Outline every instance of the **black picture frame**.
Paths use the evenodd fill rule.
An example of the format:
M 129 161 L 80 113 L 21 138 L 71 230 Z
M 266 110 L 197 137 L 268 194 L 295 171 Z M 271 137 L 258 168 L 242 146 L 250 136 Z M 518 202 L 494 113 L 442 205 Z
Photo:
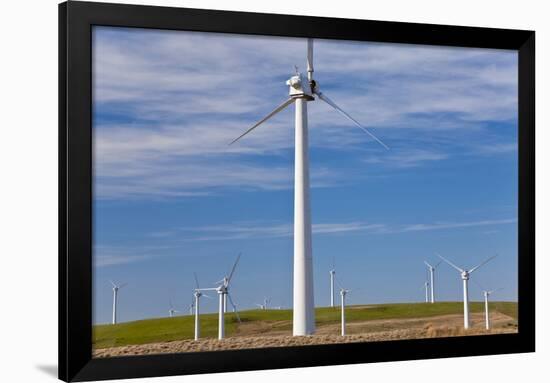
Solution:
M 329 18 L 222 11 L 70 1 L 59 4 L 59 378 L 66 381 L 79 381 L 301 367 L 496 354 L 534 352 L 535 346 L 535 32 L 531 31 Z M 95 25 L 302 37 L 468 47 L 509 49 L 518 51 L 519 192 L 518 197 L 518 333 L 486 336 L 475 336 L 262 349 L 261 354 L 254 350 L 244 350 L 92 359 L 92 120 L 91 29 Z

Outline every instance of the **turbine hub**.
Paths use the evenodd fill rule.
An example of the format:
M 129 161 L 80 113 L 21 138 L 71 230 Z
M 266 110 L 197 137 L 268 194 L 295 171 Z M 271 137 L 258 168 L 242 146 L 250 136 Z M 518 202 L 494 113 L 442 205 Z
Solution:
M 469 273 L 467 271 L 463 271 L 461 274 L 462 279 L 464 280 L 468 280 L 469 278 Z

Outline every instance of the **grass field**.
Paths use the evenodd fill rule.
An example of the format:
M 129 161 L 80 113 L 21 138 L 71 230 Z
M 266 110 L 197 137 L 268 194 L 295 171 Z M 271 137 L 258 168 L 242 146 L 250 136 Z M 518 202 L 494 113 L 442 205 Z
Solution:
M 194 338 L 194 316 L 187 315 L 170 318 L 159 318 L 122 323 L 115 325 L 98 325 L 93 327 L 93 349 L 130 345 L 134 345 L 190 339 Z M 434 304 L 424 303 L 411 303 L 347 306 L 346 311 L 347 323 L 360 322 L 375 320 L 425 318 L 462 313 L 463 307 L 461 302 L 439 302 Z M 292 310 L 251 310 L 239 312 L 242 323 L 238 323 L 236 316 L 232 313 L 226 313 L 226 337 L 246 335 L 239 331 L 248 324 L 258 323 L 262 325 L 267 336 L 270 331 L 279 331 L 290 330 L 292 325 Z M 316 309 L 316 323 L 318 327 L 339 323 L 340 319 L 340 308 L 323 307 Z M 201 338 L 215 338 L 217 334 L 218 318 L 217 314 L 202 314 L 200 318 L 201 322 Z M 496 311 L 509 316 L 517 320 L 517 302 L 490 302 L 491 311 Z M 483 302 L 470 302 L 470 309 L 472 313 L 478 313 L 483 311 Z

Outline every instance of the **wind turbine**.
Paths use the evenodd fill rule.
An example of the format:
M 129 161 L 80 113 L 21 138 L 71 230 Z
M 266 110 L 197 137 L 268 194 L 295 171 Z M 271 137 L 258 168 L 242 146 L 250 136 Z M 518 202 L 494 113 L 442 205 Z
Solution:
M 487 291 L 488 290 L 483 290 L 484 299 L 485 305 L 485 321 L 486 329 L 489 330 L 490 328 L 489 306 L 489 296 L 495 292 L 502 289 L 503 288 L 498 288 L 498 289 Z
M 344 336 L 346 335 L 346 327 L 345 308 L 345 300 L 347 293 L 351 292 L 351 290 L 345 289 L 343 287 L 339 286 L 340 287 L 341 305 L 341 335 Z
M 263 310 L 267 310 L 268 304 L 271 300 L 271 298 L 264 297 L 263 302 L 262 304 L 255 304 L 258 306 Z
M 427 280 L 423 283 L 422 287 L 425 291 L 425 303 L 428 303 L 429 301 L 429 290 L 430 284 Z
M 485 290 L 474 278 L 473 282 L 474 281 L 482 291 L 484 297 L 485 309 L 485 324 L 486 330 L 490 330 L 490 325 L 489 306 L 489 296 L 497 291 L 502 290 L 502 288 L 498 288 L 493 290 Z
M 309 38 L 307 42 L 307 79 L 303 78 L 302 74 L 298 72 L 285 82 L 289 87 L 289 98 L 229 144 L 231 145 L 249 133 L 264 122 L 290 105 L 295 103 L 295 173 L 294 196 L 294 263 L 293 300 L 293 335 L 297 336 L 313 334 L 315 331 L 312 254 L 311 231 L 311 218 L 309 192 L 308 126 L 307 102 L 313 101 L 317 98 L 326 103 L 360 128 L 385 148 L 389 149 L 386 145 L 321 92 L 319 85 L 313 78 L 313 39 Z
M 178 313 L 179 311 L 174 309 L 173 305 L 171 300 L 169 300 L 169 308 L 170 306 L 169 313 L 169 317 L 173 317 L 175 313 Z
M 426 261 L 424 261 L 424 263 L 427 267 L 429 271 L 430 275 L 430 301 L 431 303 L 435 303 L 434 278 L 434 273 L 436 268 L 440 265 L 441 261 L 439 262 L 434 266 L 433 266 Z
M 264 297 L 263 301 L 264 302 L 260 304 L 256 303 L 255 305 L 259 307 L 260 307 L 261 310 L 267 310 L 268 303 L 271 301 L 271 298 Z
M 222 340 L 225 336 L 225 320 L 224 315 L 226 311 L 227 298 L 233 307 L 239 321 L 240 323 L 240 318 L 236 310 L 236 306 L 233 301 L 229 293 L 229 288 L 231 280 L 234 274 L 235 270 L 240 258 L 241 254 L 239 254 L 228 276 L 226 276 L 221 280 L 215 283 L 221 283 L 218 287 L 210 288 L 196 289 L 202 291 L 217 291 L 219 298 L 219 307 L 218 330 L 218 339 Z
M 200 338 L 200 298 L 203 296 L 207 298 L 211 298 L 207 295 L 202 293 L 201 290 L 205 290 L 200 288 L 198 278 L 195 272 L 194 275 L 195 283 L 196 287 L 193 294 L 194 298 L 194 302 L 190 304 L 191 311 L 194 308 L 195 319 L 194 324 L 194 339 L 197 340 Z
M 496 255 L 492 256 L 473 268 L 469 270 L 463 269 L 455 265 L 451 262 L 442 256 L 438 254 L 436 255 L 460 273 L 463 283 L 463 290 L 464 312 L 464 328 L 468 329 L 470 325 L 469 314 L 469 308 L 468 285 L 468 281 L 472 273 L 491 260 L 498 256 Z
M 127 285 L 127 283 L 121 284 L 122 285 L 117 285 L 112 281 L 110 281 L 113 287 L 113 305 L 112 320 L 112 324 L 116 324 L 117 322 L 117 310 L 118 292 L 121 288 Z
M 330 280 L 330 306 L 333 307 L 334 307 L 334 287 L 335 271 L 334 258 L 331 270 L 329 270 Z

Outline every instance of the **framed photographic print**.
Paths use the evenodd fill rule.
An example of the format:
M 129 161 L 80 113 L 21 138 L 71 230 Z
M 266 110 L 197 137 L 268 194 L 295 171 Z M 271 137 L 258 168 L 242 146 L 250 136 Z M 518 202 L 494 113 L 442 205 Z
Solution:
M 59 377 L 66 381 L 78 381 L 525 352 L 534 352 L 534 31 L 510 30 L 69 1 L 59 5 Z

